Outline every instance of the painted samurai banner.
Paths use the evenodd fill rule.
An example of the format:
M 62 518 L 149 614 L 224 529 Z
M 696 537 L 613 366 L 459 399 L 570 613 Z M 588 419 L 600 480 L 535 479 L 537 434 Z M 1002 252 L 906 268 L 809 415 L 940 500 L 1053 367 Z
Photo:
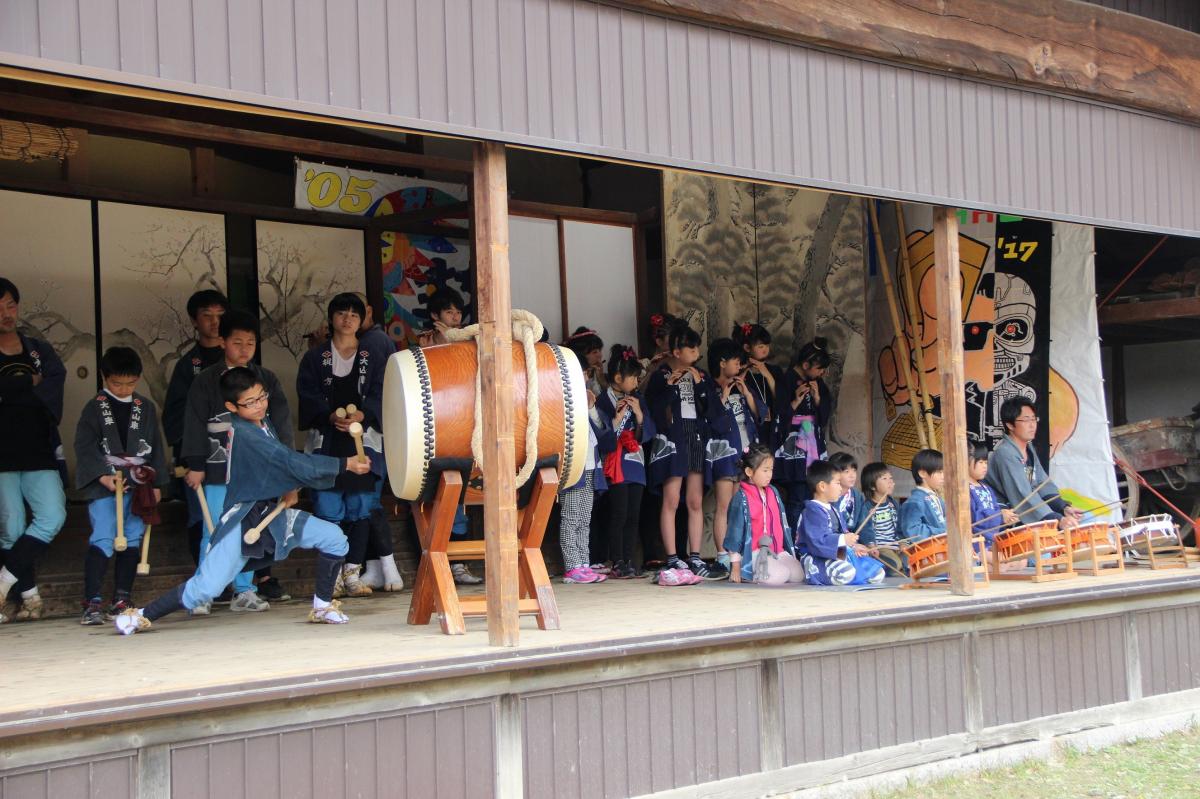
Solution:
M 465 230 L 463 238 L 396 231 L 384 231 L 379 234 L 385 307 L 383 323 L 390 336 L 401 346 L 416 342 L 418 333 L 430 324 L 425 304 L 437 288 L 450 287 L 462 293 L 470 311 L 470 252 Z M 297 160 L 294 203 L 297 208 L 377 217 L 455 204 L 467 200 L 466 185 L 431 181 Z

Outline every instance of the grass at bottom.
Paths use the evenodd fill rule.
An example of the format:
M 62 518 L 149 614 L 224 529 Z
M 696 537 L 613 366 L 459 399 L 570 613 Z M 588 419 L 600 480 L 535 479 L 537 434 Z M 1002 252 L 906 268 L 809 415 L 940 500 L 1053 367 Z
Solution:
M 870 794 L 875 799 L 1054 799 L 1194 799 L 1200 796 L 1200 727 L 1194 727 L 1158 738 L 1137 741 L 1086 752 L 1065 748 L 1051 761 L 1032 760 L 1006 767 L 914 785 L 898 791 Z

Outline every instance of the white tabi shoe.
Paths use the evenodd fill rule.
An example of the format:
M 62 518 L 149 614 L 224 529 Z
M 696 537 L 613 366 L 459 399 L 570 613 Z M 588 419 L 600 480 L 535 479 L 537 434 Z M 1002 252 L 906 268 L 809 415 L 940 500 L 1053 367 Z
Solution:
M 313 606 L 308 616 L 309 623 L 324 624 L 343 624 L 349 622 L 349 618 L 341 609 L 341 603 L 336 600 L 332 600 L 329 604 L 319 608 Z
M 113 621 L 116 630 L 119 634 L 127 636 L 132 634 L 150 629 L 152 625 L 150 621 L 143 616 L 141 610 L 134 608 L 129 608 L 124 611 L 115 617 Z

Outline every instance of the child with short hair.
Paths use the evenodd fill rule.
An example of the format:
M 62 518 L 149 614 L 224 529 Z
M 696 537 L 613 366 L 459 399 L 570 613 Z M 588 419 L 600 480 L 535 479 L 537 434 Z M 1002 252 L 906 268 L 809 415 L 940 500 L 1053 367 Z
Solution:
M 900 509 L 900 528 L 904 539 L 920 540 L 944 533 L 946 529 L 945 506 L 940 494 L 944 485 L 943 456 L 941 452 L 933 449 L 921 449 L 912 458 L 911 471 L 916 486 Z
M 234 367 L 220 377 L 220 390 L 231 416 L 229 456 L 230 478 L 220 525 L 212 537 L 212 547 L 193 577 L 141 608 L 129 608 L 113 620 L 118 633 L 128 635 L 149 629 L 152 622 L 174 611 L 207 605 L 236 575 L 260 564 L 284 560 L 296 548 L 317 549 L 316 587 L 308 622 L 340 624 L 349 620 L 331 593 L 349 546 L 339 526 L 293 508 L 298 498 L 298 485 L 314 489 L 329 489 L 342 469 L 360 475 L 369 473 L 371 466 L 352 455 L 344 459 L 299 453 L 280 441 L 267 415 L 268 393 L 259 375 L 246 367 Z M 256 542 L 246 542 L 243 534 L 266 520 L 280 502 L 288 508 L 267 523 Z
M 772 339 L 770 332 L 760 323 L 735 323 L 731 337 L 735 343 L 743 349 L 748 359 L 748 367 L 745 373 L 745 381 L 764 401 L 760 411 L 759 440 L 773 448 L 775 444 L 776 424 L 775 407 L 777 386 L 783 380 L 783 370 L 767 361 L 770 355 Z
M 730 501 L 742 479 L 742 457 L 749 447 L 758 443 L 758 416 L 766 401 L 744 381 L 748 355 L 731 339 L 718 339 L 709 345 L 709 366 L 717 390 L 715 400 L 709 403 L 708 422 L 709 437 L 706 448 L 706 482 L 712 485 L 716 503 L 713 530 L 718 559 L 713 568 L 718 574 L 728 571 L 723 544 Z
M 742 478 L 728 508 L 728 529 L 725 539 L 726 550 L 739 556 L 734 561 L 742 581 L 753 581 L 772 585 L 803 581 L 803 570 L 795 555 L 795 545 L 792 532 L 783 512 L 783 501 L 778 489 L 772 485 L 774 459 L 768 446 L 753 443 L 741 458 Z M 769 562 L 761 562 L 764 555 L 760 544 L 764 539 L 768 541 Z
M 585 326 L 580 326 L 563 343 L 575 353 L 583 370 L 587 388 L 595 395 L 599 397 L 606 385 L 604 372 L 603 341 L 596 331 Z
M 776 454 L 776 483 L 784 487 L 787 494 L 787 511 L 790 521 L 797 526 L 808 495 L 806 465 L 826 457 L 825 431 L 832 411 L 832 397 L 822 378 L 832 361 L 825 338 L 817 337 L 799 351 L 791 368 L 787 370 L 782 381 L 777 383 L 776 404 L 777 429 Z
M 350 547 L 335 594 L 353 597 L 370 596 L 373 590 L 360 579 L 370 536 L 370 518 L 377 483 L 383 474 L 382 404 L 385 361 L 359 343 L 358 332 L 366 312 L 365 306 L 355 293 L 340 293 L 330 300 L 326 311 L 332 335 L 320 347 L 308 350 L 302 358 L 295 381 L 299 400 L 298 417 L 300 428 L 309 431 L 305 451 L 338 457 L 356 454 L 356 442 L 349 432 L 352 424 L 358 423 L 363 431 L 361 442 L 372 467 L 367 475 L 340 474 L 331 489 L 315 491 L 313 495 L 313 513 L 324 520 L 338 524 L 346 535 Z M 356 408 L 351 414 L 345 410 L 350 404 Z M 392 562 L 393 578 L 400 580 Z
M 834 468 L 828 461 L 818 460 L 808 465 L 807 479 L 812 498 L 806 502 L 798 538 L 798 547 L 807 582 L 811 585 L 826 586 L 880 584 L 885 576 L 883 564 L 870 556 L 870 549 L 859 542 L 858 535 L 848 531 L 834 505 L 842 494 L 842 487 Z
M 881 462 L 874 462 L 863 466 L 861 480 L 863 501 L 862 512 L 854 523 L 853 529 L 859 531 L 859 542 L 875 550 L 874 556 L 897 573 L 904 573 L 904 558 L 899 549 L 899 507 L 891 495 L 895 486 L 895 481 L 887 465 Z
M 434 291 L 425 305 L 430 319 L 430 328 L 420 334 L 418 341 L 420 347 L 449 343 L 444 332 L 449 329 L 456 329 L 462 326 L 466 308 L 465 301 L 460 293 L 448 287 L 443 287 Z
M 1018 524 L 1020 520 L 1018 514 L 1006 507 L 1002 506 L 992 487 L 983 482 L 988 472 L 988 449 L 983 443 L 969 442 L 968 447 L 970 507 L 972 524 L 972 535 L 984 537 L 987 548 L 990 549 L 995 535 L 1008 525 Z
M 120 346 L 107 349 L 99 362 L 104 389 L 84 406 L 76 430 L 74 445 L 76 460 L 76 487 L 88 504 L 91 532 L 84 567 L 83 625 L 103 625 L 106 613 L 102 607 L 102 584 L 109 561 L 113 558 L 119 512 L 127 548 L 115 553 L 115 591 L 107 612 L 109 620 L 129 607 L 145 526 L 157 522 L 157 504 L 170 477 L 153 402 L 135 391 L 142 375 L 142 362 L 134 349 Z M 124 480 L 122 507 L 117 508 L 115 495 L 118 476 Z
M 847 529 L 855 530 L 866 513 L 864 496 L 858 488 L 858 473 L 857 464 L 853 456 L 845 452 L 839 452 L 830 456 L 829 461 L 835 470 L 836 478 L 842 486 L 842 495 L 834 507 L 840 514 Z
M 671 329 L 668 341 L 671 356 L 662 363 L 649 382 L 646 395 L 657 432 L 650 460 L 651 483 L 661 491 L 663 499 L 660 515 L 660 528 L 667 559 L 664 569 L 659 572 L 659 583 L 667 585 L 693 584 L 699 580 L 717 578 L 700 556 L 701 541 L 704 529 L 703 501 L 706 434 L 705 418 L 715 390 L 709 377 L 694 366 L 699 358 L 700 335 L 684 322 Z M 682 492 L 686 502 L 688 523 L 688 559 L 686 564 L 676 553 L 675 516 Z
M 631 579 L 639 574 L 633 563 L 633 552 L 639 533 L 640 510 L 647 478 L 644 446 L 654 439 L 654 425 L 637 390 L 643 367 L 632 347 L 617 343 L 611 349 L 607 370 L 607 387 L 598 398 L 595 407 L 604 422 L 605 433 L 599 442 L 604 463 L 604 478 L 608 485 L 606 500 L 608 553 L 614 562 L 609 575 L 615 579 Z

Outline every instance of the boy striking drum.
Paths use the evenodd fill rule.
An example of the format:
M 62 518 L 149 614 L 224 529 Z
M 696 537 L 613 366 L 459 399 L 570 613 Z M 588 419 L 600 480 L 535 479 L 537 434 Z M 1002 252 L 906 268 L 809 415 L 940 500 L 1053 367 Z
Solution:
M 369 473 L 370 464 L 352 456 L 343 460 L 321 455 L 302 455 L 280 442 L 266 417 L 269 397 L 256 373 L 245 367 L 234 367 L 220 377 L 220 387 L 227 409 L 234 414 L 229 433 L 230 475 L 221 524 L 213 534 L 211 550 L 193 577 L 140 609 L 129 609 L 114 619 L 119 633 L 127 635 L 148 629 L 153 621 L 179 609 L 190 609 L 211 601 L 240 571 L 285 559 L 294 548 L 318 549 L 316 587 L 309 622 L 339 624 L 349 620 L 332 597 L 334 583 L 348 549 L 346 538 L 337 525 L 290 508 L 297 502 L 297 484 L 316 489 L 329 489 L 342 469 L 358 474 Z M 265 521 L 264 535 L 248 543 L 242 534 L 256 529 Z M 276 516 L 277 505 L 288 508 Z

